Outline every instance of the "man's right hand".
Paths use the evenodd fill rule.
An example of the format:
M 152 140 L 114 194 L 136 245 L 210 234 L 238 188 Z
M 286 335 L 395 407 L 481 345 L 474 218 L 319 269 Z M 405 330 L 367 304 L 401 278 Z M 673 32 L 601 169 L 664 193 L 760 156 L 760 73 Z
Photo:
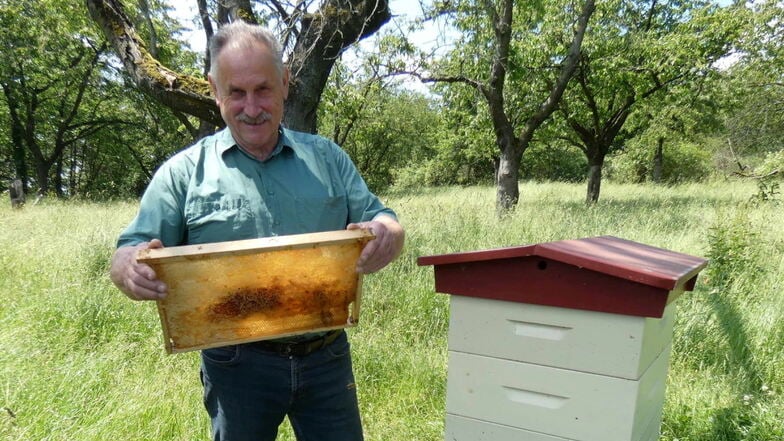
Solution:
M 154 239 L 149 242 L 142 243 L 138 245 L 118 248 L 113 255 L 110 271 L 111 280 L 125 295 L 134 300 L 158 300 L 164 298 L 167 292 L 167 285 L 158 279 L 153 269 L 149 266 L 136 261 L 137 252 L 142 249 L 163 247 L 162 241 Z

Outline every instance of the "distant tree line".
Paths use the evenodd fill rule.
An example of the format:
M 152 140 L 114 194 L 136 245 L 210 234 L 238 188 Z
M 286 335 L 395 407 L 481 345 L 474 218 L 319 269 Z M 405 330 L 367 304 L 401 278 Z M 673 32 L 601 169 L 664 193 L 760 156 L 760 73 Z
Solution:
M 784 127 L 784 6 L 775 1 L 721 3 L 707 1 L 661 2 L 656 0 L 566 1 L 463 0 L 426 3 L 411 27 L 434 20 L 451 29 L 446 46 L 427 53 L 410 42 L 409 26 L 388 26 L 391 15 L 388 2 L 351 0 L 308 2 L 193 0 L 199 14 L 192 24 L 209 37 L 221 24 L 238 19 L 262 23 L 281 36 L 294 77 L 286 117 L 287 126 L 328 136 L 346 148 L 375 191 L 416 188 L 425 185 L 496 185 L 498 214 L 513 209 L 519 199 L 518 180 L 585 182 L 587 203 L 598 201 L 602 180 L 673 183 L 733 174 L 750 177 L 782 176 Z M 172 3 L 162 0 L 42 0 L 0 3 L 0 177 L 6 184 L 18 179 L 26 192 L 68 198 L 125 198 L 138 196 L 159 164 L 179 149 L 222 125 L 204 77 L 210 62 L 203 49 L 186 46 L 181 25 L 173 17 Z M 405 86 L 413 80 L 423 83 L 428 92 Z

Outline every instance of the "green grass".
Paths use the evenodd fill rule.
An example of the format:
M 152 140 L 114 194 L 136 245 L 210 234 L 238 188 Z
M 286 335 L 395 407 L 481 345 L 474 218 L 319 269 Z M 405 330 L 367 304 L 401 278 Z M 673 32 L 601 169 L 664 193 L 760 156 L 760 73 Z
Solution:
M 699 441 L 784 440 L 784 294 L 781 289 L 784 278 L 784 206 L 772 203 L 745 206 L 757 187 L 748 183 L 713 183 L 665 187 L 605 184 L 598 205 L 585 207 L 583 184 L 521 184 L 521 201 L 515 213 L 500 221 L 494 217 L 495 189 L 486 187 L 424 189 L 416 194 L 395 194 L 384 199 L 397 211 L 407 230 L 407 245 L 400 259 L 382 272 L 365 278 L 361 324 L 350 331 L 364 423 L 368 440 L 442 440 L 444 428 L 448 295 L 434 293 L 432 268 L 416 266 L 418 256 L 604 235 L 611 235 L 712 259 L 693 291 L 679 299 L 661 440 Z M 0 212 L 0 440 L 207 440 L 208 420 L 202 407 L 197 353 L 165 355 L 155 305 L 130 301 L 113 288 L 105 273 L 116 236 L 135 213 L 135 203 L 92 203 L 50 201 L 13 211 L 5 204 Z M 294 440 L 290 430 L 285 426 L 279 439 Z

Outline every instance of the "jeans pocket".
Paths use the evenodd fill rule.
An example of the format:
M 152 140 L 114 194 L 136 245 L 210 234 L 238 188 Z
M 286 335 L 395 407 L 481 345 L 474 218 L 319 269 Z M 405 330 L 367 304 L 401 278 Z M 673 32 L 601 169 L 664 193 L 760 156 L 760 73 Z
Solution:
M 347 339 L 344 334 L 344 336 L 338 337 L 338 339 L 331 344 L 325 347 L 324 350 L 328 352 L 333 358 L 340 358 L 348 356 L 350 352 L 350 345 Z
M 233 365 L 238 363 L 241 355 L 240 347 L 237 345 L 232 345 L 228 346 L 201 350 L 202 357 L 205 362 L 217 365 L 226 366 Z

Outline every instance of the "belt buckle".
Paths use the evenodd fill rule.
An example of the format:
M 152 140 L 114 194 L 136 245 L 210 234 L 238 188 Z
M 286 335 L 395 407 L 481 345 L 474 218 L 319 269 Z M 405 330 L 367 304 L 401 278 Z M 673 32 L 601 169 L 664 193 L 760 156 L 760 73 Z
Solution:
M 325 347 L 327 345 L 327 341 L 332 334 L 328 334 L 316 340 L 294 343 L 287 343 L 278 348 L 278 353 L 284 356 L 306 356 L 318 349 Z
M 283 346 L 280 351 L 281 355 L 286 356 L 292 356 L 294 352 L 294 344 L 292 343 L 288 343 Z

